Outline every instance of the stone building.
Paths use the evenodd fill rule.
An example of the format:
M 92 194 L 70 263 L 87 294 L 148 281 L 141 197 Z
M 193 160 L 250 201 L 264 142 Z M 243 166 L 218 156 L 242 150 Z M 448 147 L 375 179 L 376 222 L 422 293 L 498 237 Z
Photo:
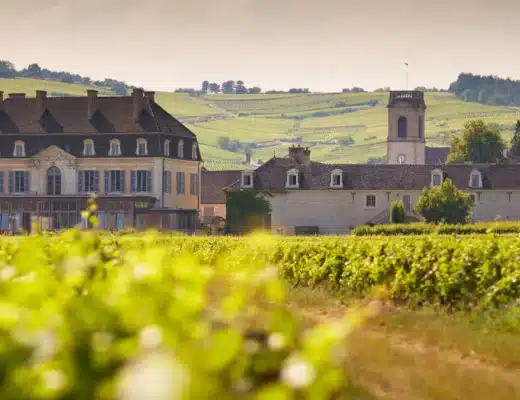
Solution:
M 113 97 L 98 97 L 96 90 L 88 90 L 85 97 L 48 97 L 45 91 L 37 91 L 35 98 L 28 98 L 23 94 L 10 94 L 6 99 L 0 91 L 0 230 L 17 232 L 23 229 L 29 231 L 36 224 L 42 229 L 58 229 L 71 227 L 79 223 L 88 224 L 79 217 L 89 198 L 95 195 L 99 209 L 97 213 L 101 228 L 151 228 L 194 230 L 199 206 L 201 156 L 195 135 L 155 102 L 154 93 L 135 89 L 131 96 Z
M 424 138 L 424 122 L 426 106 L 421 92 L 391 92 L 388 108 L 388 165 L 328 164 L 312 161 L 310 148 L 290 147 L 287 157 L 274 157 L 255 170 L 243 171 L 239 180 L 231 179 L 221 188 L 268 191 L 273 195 L 269 200 L 272 208 L 270 225 L 273 231 L 288 234 L 309 233 L 342 234 L 357 226 L 369 223 L 387 223 L 389 219 L 389 210 L 392 200 L 402 200 L 410 218 L 414 216 L 413 210 L 423 189 L 427 187 L 438 186 L 448 177 L 460 189 L 471 193 L 475 202 L 472 218 L 476 221 L 489 221 L 499 216 L 503 219 L 520 220 L 520 164 L 507 163 L 499 164 L 467 164 L 455 165 L 445 164 L 448 148 L 427 148 Z M 203 198 L 208 196 L 204 191 L 218 189 L 203 187 Z

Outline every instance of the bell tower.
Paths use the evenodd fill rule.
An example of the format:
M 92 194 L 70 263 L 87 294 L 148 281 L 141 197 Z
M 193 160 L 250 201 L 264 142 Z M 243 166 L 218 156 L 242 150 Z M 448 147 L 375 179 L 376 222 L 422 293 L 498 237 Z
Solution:
M 424 101 L 424 93 L 421 91 L 391 91 L 388 106 L 388 127 L 387 150 L 387 164 L 425 164 L 425 147 L 424 128 L 425 112 L 427 107 Z

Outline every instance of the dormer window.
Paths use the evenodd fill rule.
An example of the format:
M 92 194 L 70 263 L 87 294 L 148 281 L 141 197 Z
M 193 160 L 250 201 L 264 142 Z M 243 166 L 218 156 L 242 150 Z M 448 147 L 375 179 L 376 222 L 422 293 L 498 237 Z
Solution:
M 117 139 L 110 140 L 109 156 L 120 156 L 121 154 L 121 150 L 120 141 Z
M 184 158 L 184 150 L 183 152 L 184 147 L 184 143 L 182 139 L 181 139 L 178 144 L 178 158 Z
M 473 170 L 470 175 L 470 177 L 469 186 L 472 188 L 481 188 L 482 186 L 482 178 L 481 173 L 477 170 Z
M 433 170 L 431 174 L 431 186 L 433 187 L 437 187 L 441 185 L 443 180 L 443 173 L 441 170 L 437 169 L 435 170 Z
M 82 143 L 84 143 L 83 150 L 83 156 L 94 156 L 95 154 L 94 141 L 91 139 L 87 139 Z
M 293 169 L 293 170 L 288 171 L 287 176 L 286 187 L 289 188 L 295 188 L 299 187 L 299 179 L 298 170 Z
M 139 138 L 141 139 L 137 139 L 136 155 L 143 156 L 148 154 L 147 149 L 147 142 L 145 139 Z
M 16 157 L 25 157 L 25 145 L 23 141 L 15 141 L 14 148 L 13 156 Z
M 331 178 L 330 187 L 333 188 L 339 188 L 343 187 L 343 183 L 342 176 L 343 178 L 343 173 L 341 170 L 337 169 L 335 170 L 333 170 L 331 174 Z
M 170 140 L 166 139 L 164 142 L 164 156 L 170 156 Z
M 253 174 L 250 172 L 244 172 L 242 175 L 241 187 L 246 188 L 252 188 L 253 186 Z
M 192 160 L 197 160 L 198 156 L 197 145 L 197 143 L 193 143 L 192 148 Z

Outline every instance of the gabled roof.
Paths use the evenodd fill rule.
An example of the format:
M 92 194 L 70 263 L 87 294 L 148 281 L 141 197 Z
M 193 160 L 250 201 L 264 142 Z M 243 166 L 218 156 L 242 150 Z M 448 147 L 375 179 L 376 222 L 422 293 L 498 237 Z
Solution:
M 450 147 L 431 147 L 425 146 L 425 164 L 432 165 L 437 165 L 446 164 L 448 155 L 450 151 Z
M 96 111 L 90 121 L 88 117 L 89 97 L 83 97 L 45 97 L 42 110 L 37 98 L 7 98 L 0 102 L 0 133 L 28 134 L 63 133 L 71 134 L 120 133 L 151 133 L 158 132 L 172 134 L 185 137 L 196 137 L 193 133 L 154 101 L 143 97 L 142 102 L 143 106 L 138 119 L 134 119 L 134 96 L 104 97 L 95 97 Z
M 218 171 L 213 171 L 201 170 L 201 204 L 226 204 L 226 197 L 224 189 L 231 187 L 235 184 L 239 184 L 241 179 L 242 171 L 238 170 Z
M 421 190 L 430 185 L 432 170 L 437 169 L 442 170 L 445 179 L 450 178 L 459 189 L 470 189 L 469 184 L 471 172 L 476 169 L 482 174 L 483 189 L 512 190 L 520 190 L 520 164 L 477 164 L 439 165 L 379 165 L 357 164 L 325 164 L 311 161 L 308 165 L 298 164 L 290 158 L 273 158 L 254 171 L 254 189 L 267 190 L 285 189 L 286 175 L 289 170 L 296 168 L 299 172 L 299 188 L 290 190 Z M 330 189 L 330 178 L 331 172 L 336 169 L 341 169 L 343 173 L 343 189 Z

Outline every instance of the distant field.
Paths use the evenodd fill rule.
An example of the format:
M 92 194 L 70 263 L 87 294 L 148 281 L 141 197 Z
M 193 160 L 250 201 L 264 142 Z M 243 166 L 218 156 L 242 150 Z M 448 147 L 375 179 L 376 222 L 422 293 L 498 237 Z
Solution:
M 270 94 L 242 95 L 209 95 L 197 97 L 182 93 L 157 92 L 156 96 L 157 102 L 197 134 L 201 147 L 201 151 L 207 167 L 221 169 L 228 165 L 235 169 L 248 167 L 242 163 L 245 157 L 244 153 L 234 153 L 217 147 L 218 138 L 222 136 L 245 143 L 252 142 L 258 146 L 253 151 L 253 160 L 266 160 L 274 155 L 285 156 L 291 141 L 312 148 L 311 156 L 315 161 L 342 163 L 363 163 L 372 157 L 381 157 L 386 154 L 387 116 L 386 105 L 389 93 Z M 502 107 L 463 102 L 449 93 L 437 92 L 425 94 L 427 107 L 425 129 L 428 143 L 435 146 L 448 145 L 450 136 L 457 134 L 467 120 L 478 118 L 501 125 L 504 138 L 510 140 L 513 125 L 520 117 L 520 107 Z M 30 79 L 0 79 L 0 90 L 7 92 L 24 92 L 32 97 L 38 89 L 46 90 L 51 94 L 85 95 L 86 86 Z M 114 95 L 110 90 L 100 90 L 100 95 Z

